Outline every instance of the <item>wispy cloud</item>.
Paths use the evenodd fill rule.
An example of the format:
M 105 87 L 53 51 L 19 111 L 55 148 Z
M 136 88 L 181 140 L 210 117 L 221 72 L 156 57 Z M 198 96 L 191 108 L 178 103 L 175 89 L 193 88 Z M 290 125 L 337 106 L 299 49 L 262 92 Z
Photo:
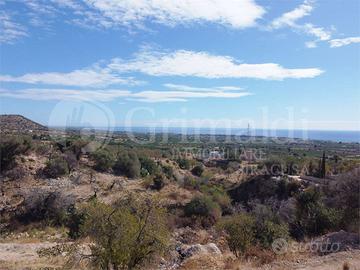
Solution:
M 285 68 L 278 64 L 274 63 L 269 63 L 251 64 L 241 63 L 232 57 L 226 56 L 212 55 L 206 52 L 200 52 L 180 50 L 172 52 L 163 52 L 146 49 L 137 54 L 132 58 L 126 60 L 118 58 L 114 58 L 107 64 L 95 64 L 87 68 L 71 71 L 66 73 L 56 72 L 30 73 L 19 76 L 3 75 L 0 74 L 0 82 L 34 84 L 64 86 L 88 87 L 99 88 L 118 84 L 135 85 L 145 84 L 144 82 L 137 80 L 132 76 L 124 76 L 124 74 L 133 73 L 142 73 L 153 76 L 180 76 L 199 77 L 211 79 L 220 78 L 251 78 L 269 80 L 282 80 L 288 78 L 312 78 L 320 75 L 323 71 L 317 68 L 297 68 L 293 69 Z M 206 88 L 189 89 L 189 87 L 181 85 L 169 85 L 167 87 L 178 90 L 203 91 L 210 91 L 210 89 Z M 230 90 L 225 88 L 221 89 L 211 89 L 211 91 Z
M 138 29 L 148 28 L 144 25 L 149 22 L 168 26 L 172 27 L 178 25 L 189 25 L 207 23 L 212 23 L 238 29 L 255 26 L 259 18 L 260 20 L 265 12 L 264 8 L 256 3 L 255 0 L 205 0 L 197 1 L 179 0 L 175 1 L 161 0 L 123 0 L 119 1 L 101 0 L 53 0 L 49 1 L 39 0 L 27 0 L 25 1 L 15 0 L 25 8 L 25 12 L 17 15 L 17 19 L 25 20 L 33 27 L 41 27 L 48 28 L 57 20 L 64 21 L 63 15 L 66 14 L 66 22 L 88 28 L 98 28 L 103 29 L 123 27 L 129 29 L 133 28 Z M 8 8 L 6 1 L 1 3 L 3 11 L 0 17 L 0 24 L 3 26 L 1 30 L 0 42 L 7 43 L 28 35 L 25 24 L 13 20 L 9 15 L 11 8 Z
M 170 89 L 180 91 L 187 91 L 206 92 L 213 92 L 232 91 L 238 91 L 243 90 L 242 88 L 233 86 L 228 86 L 208 87 L 196 87 L 185 85 L 181 85 L 177 84 L 167 83 L 168 84 L 164 84 L 164 86 Z
M 137 92 L 133 92 L 128 90 L 117 89 L 99 90 L 57 89 L 45 89 L 35 88 L 18 90 L 0 89 L 0 96 L 21 99 L 44 100 L 80 100 L 84 101 L 91 100 L 104 102 L 108 102 L 119 98 L 141 102 L 149 102 L 153 103 L 158 102 L 173 102 L 186 101 L 190 99 L 209 98 L 238 98 L 250 95 L 252 94 L 248 92 L 231 90 L 220 90 L 222 87 L 214 88 L 219 90 L 213 91 L 211 87 L 206 91 L 204 87 L 200 92 L 196 87 L 187 86 L 187 90 L 183 91 L 171 90 L 160 91 L 162 90 L 146 90 Z
M 208 22 L 216 23 L 237 28 L 249 27 L 255 25 L 257 19 L 261 18 L 265 11 L 262 7 L 256 4 L 254 0 L 231 0 L 227 1 L 219 0 L 207 0 L 197 1 L 179 0 L 175 1 L 161 0 L 140 0 L 136 1 L 130 0 L 114 1 L 92 0 L 85 0 L 88 6 L 93 9 L 100 12 L 105 19 L 110 19 L 113 23 L 125 25 L 138 25 L 147 20 L 166 25 L 172 26 L 180 24 Z
M 0 13 L 0 43 L 13 43 L 17 40 L 23 37 L 28 36 L 28 33 L 26 27 L 22 26 L 22 25 L 15 22 L 11 16 L 3 11 L 1 12 Z
M 278 29 L 288 27 L 298 32 L 304 33 L 308 35 L 315 36 L 316 40 L 308 42 L 304 45 L 309 48 L 313 48 L 317 47 L 317 41 L 325 41 L 331 39 L 331 31 L 327 30 L 322 27 L 318 27 L 310 23 L 303 23 L 305 24 L 298 23 L 299 20 L 306 16 L 310 15 L 314 8 L 313 5 L 314 1 L 305 0 L 302 4 L 291 11 L 287 12 L 283 14 L 279 17 L 273 20 L 270 24 L 269 29 Z
M 312 78 L 320 75 L 323 71 L 317 68 L 297 68 L 293 69 L 285 68 L 278 64 L 274 63 L 267 63 L 253 64 L 241 63 L 235 59 L 229 56 L 225 56 L 213 55 L 206 52 L 200 52 L 181 50 L 168 53 L 164 52 L 146 50 L 137 54 L 134 59 L 127 60 L 119 59 L 114 59 L 108 67 L 121 73 L 130 72 L 139 72 L 154 76 L 190 76 L 208 78 L 250 78 L 270 80 L 280 80 L 288 78 Z
M 310 14 L 313 9 L 312 2 L 308 1 L 303 1 L 305 2 L 298 7 L 297 7 L 293 10 L 285 13 L 280 16 L 272 21 L 271 26 L 272 28 L 277 29 L 284 27 L 292 26 L 292 27 L 296 25 L 296 21 L 306 16 L 310 15 Z
M 136 80 L 131 77 L 120 77 L 119 74 L 115 74 L 113 71 L 106 67 L 102 67 L 95 65 L 89 68 L 79 70 L 75 70 L 67 73 L 54 72 L 36 73 L 30 73 L 20 76 L 0 75 L 0 82 L 12 82 L 34 84 L 56 85 L 67 86 L 90 87 L 102 87 L 117 84 L 129 84 L 127 85 L 141 84 L 142 82 Z
M 333 39 L 329 41 L 330 45 L 331 48 L 340 47 L 348 45 L 354 43 L 360 43 L 360 37 L 349 37 L 347 38 L 337 39 Z

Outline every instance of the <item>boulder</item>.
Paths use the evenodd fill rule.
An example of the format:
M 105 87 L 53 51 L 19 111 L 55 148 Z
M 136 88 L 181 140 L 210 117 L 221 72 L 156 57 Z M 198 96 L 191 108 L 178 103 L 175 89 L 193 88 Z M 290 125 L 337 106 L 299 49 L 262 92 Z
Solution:
M 318 246 L 318 253 L 323 254 L 336 253 L 334 252 L 344 251 L 352 249 L 360 249 L 360 235 L 356 233 L 350 233 L 342 230 L 338 232 L 329 233 L 321 237 L 316 239 L 315 242 Z
M 178 248 L 178 251 L 181 256 L 181 257 L 186 258 L 192 257 L 192 256 L 200 254 L 203 255 L 221 255 L 221 252 L 217 245 L 213 243 L 208 243 L 210 244 L 203 245 L 199 244 L 191 245 L 183 245 Z

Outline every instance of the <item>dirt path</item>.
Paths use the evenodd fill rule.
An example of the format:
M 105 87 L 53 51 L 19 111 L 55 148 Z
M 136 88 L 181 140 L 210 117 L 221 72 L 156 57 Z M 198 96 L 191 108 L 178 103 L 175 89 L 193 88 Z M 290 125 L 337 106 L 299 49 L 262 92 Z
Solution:
M 44 248 L 48 248 L 56 245 L 56 243 L 44 242 L 40 243 L 0 243 L 0 270 L 13 270 L 34 269 L 38 269 L 44 267 L 51 267 L 55 268 L 61 266 L 59 259 L 50 260 L 47 258 L 40 258 L 37 253 L 37 250 Z

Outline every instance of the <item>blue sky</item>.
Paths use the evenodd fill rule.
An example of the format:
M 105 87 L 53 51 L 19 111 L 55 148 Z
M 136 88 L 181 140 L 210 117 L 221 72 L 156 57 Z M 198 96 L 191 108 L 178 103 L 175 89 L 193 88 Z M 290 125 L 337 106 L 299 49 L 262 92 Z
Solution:
M 21 114 L 46 125 L 63 125 L 67 124 L 100 126 L 147 125 L 239 127 L 246 127 L 248 123 L 257 128 L 277 128 L 353 130 L 360 130 L 359 114 L 360 90 L 359 74 L 360 56 L 360 2 L 356 0 L 288 1 L 214 0 L 185 1 L 145 0 L 132 1 L 128 0 L 26 0 L 0 0 L 0 26 L 1 58 L 0 83 L 1 113 L 12 113 Z

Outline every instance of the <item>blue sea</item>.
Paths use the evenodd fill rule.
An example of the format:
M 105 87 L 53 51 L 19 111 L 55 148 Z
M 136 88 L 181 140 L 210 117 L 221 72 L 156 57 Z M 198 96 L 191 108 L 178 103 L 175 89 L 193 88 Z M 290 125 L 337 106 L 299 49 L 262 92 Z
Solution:
M 125 131 L 129 132 L 150 133 L 165 133 L 186 134 L 190 135 L 199 134 L 225 135 L 248 136 L 246 135 L 255 136 L 271 137 L 282 138 L 297 138 L 305 140 L 320 140 L 338 142 L 360 142 L 360 131 L 342 131 L 320 130 L 290 130 L 280 129 L 276 130 L 264 129 L 253 129 L 249 130 L 245 129 L 233 129 L 217 128 L 213 129 L 207 128 L 184 128 L 170 127 L 165 130 L 161 128 L 139 127 L 131 127 L 133 128 L 125 127 L 116 127 L 113 131 Z

